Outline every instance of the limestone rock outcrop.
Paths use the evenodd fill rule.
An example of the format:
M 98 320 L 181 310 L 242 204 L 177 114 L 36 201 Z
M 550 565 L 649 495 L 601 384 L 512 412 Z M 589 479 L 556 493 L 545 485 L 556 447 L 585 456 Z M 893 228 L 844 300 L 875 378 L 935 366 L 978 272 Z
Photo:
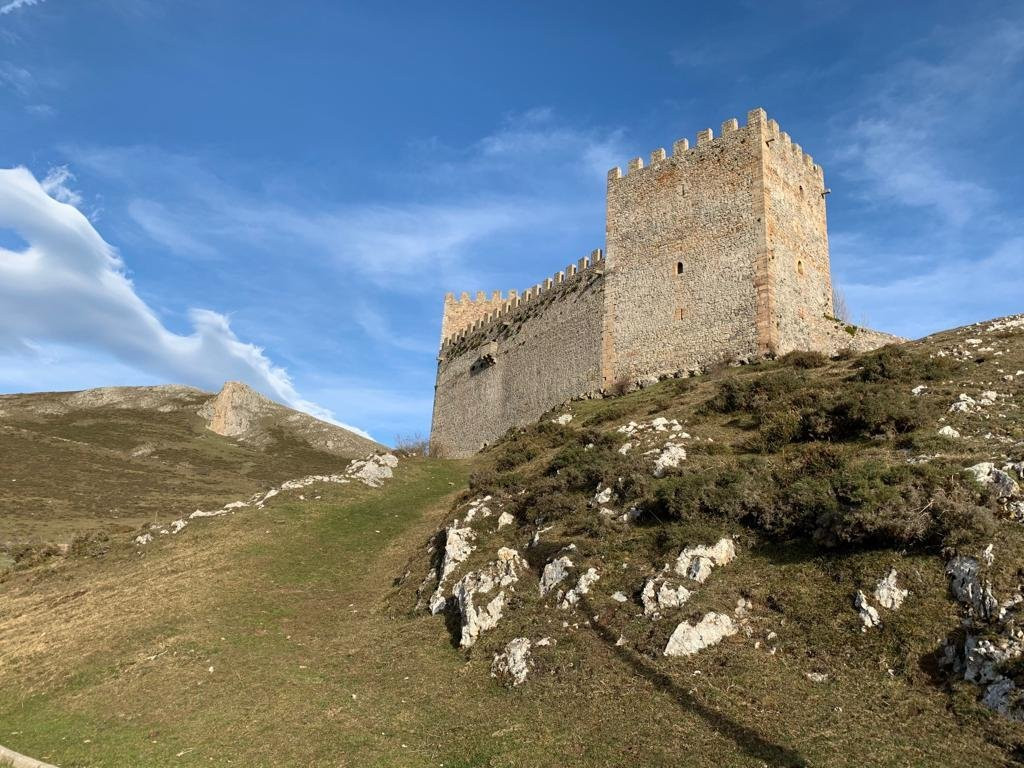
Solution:
M 510 687 L 518 686 L 525 682 L 530 671 L 531 659 L 531 641 L 524 637 L 517 637 L 510 641 L 505 647 L 504 651 L 495 655 L 491 669 L 491 676 L 497 678 L 504 684 Z
M 709 612 L 698 623 L 683 622 L 678 625 L 669 640 L 664 651 L 664 656 L 689 656 L 697 653 L 705 648 L 718 644 L 725 638 L 736 634 L 738 630 L 736 625 L 728 614 Z
M 198 415 L 205 420 L 208 429 L 217 434 L 260 446 L 268 445 L 275 440 L 274 431 L 279 430 L 323 451 L 351 457 L 382 449 L 381 445 L 342 427 L 328 423 L 274 402 L 242 382 L 230 381 L 225 383 L 219 393 L 208 400 L 198 410 Z

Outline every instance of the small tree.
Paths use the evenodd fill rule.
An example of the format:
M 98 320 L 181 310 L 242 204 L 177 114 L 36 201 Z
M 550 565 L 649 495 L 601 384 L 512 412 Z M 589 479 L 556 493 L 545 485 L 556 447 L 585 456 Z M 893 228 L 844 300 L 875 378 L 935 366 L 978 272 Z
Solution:
M 395 453 L 404 456 L 427 456 L 429 453 L 429 441 L 419 432 L 406 435 L 397 435 L 395 439 Z
M 838 287 L 834 284 L 832 290 L 834 316 L 845 323 L 852 323 L 851 314 L 846 300 L 845 293 Z

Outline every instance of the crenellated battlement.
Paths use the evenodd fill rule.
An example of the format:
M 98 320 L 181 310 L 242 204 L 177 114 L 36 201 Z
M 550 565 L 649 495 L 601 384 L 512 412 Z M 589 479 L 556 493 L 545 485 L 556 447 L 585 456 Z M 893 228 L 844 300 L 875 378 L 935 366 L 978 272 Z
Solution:
M 590 254 L 569 265 L 552 276 L 520 293 L 516 290 L 509 290 L 507 296 L 500 291 L 493 291 L 489 299 L 485 291 L 477 292 L 475 300 L 465 291 L 457 300 L 453 292 L 446 294 L 445 301 L 441 345 L 442 350 L 465 339 L 470 335 L 496 322 L 503 321 L 521 308 L 530 305 L 559 287 L 588 275 L 603 271 L 605 263 L 603 249 L 595 249 Z
M 605 246 L 523 291 L 446 295 L 430 443 L 432 452 L 451 457 L 466 457 L 495 441 L 510 428 L 528 424 L 569 399 L 602 395 L 658 378 L 701 371 L 724 361 L 782 355 L 795 349 L 831 353 L 855 345 L 879 346 L 889 339 L 882 334 L 852 336 L 829 319 L 833 314 L 823 169 L 762 109 L 753 109 L 743 123 L 733 118 L 675 142 L 609 171 L 606 193 Z
M 608 184 L 657 168 L 662 164 L 704 151 L 712 147 L 726 146 L 736 133 L 756 133 L 762 136 L 768 149 L 778 148 L 809 169 L 819 178 L 823 179 L 823 169 L 814 163 L 813 157 L 792 141 L 787 133 L 780 131 L 778 122 L 768 118 L 764 109 L 756 108 L 748 112 L 746 125 L 741 127 L 737 118 L 730 118 L 720 125 L 720 135 L 716 138 L 711 128 L 703 129 L 696 134 L 696 144 L 691 147 L 688 139 L 682 138 L 674 141 L 671 155 L 667 154 L 664 148 L 655 149 L 649 156 L 649 164 L 645 164 L 644 157 L 635 157 L 628 162 L 625 173 L 619 165 L 608 171 Z

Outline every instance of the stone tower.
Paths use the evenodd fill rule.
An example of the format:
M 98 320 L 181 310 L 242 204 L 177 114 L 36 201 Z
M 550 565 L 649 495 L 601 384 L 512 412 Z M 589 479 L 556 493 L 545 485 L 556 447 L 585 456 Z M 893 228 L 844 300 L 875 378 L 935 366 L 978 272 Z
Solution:
M 606 246 L 526 291 L 445 297 L 430 447 L 439 455 L 466 456 L 499 438 L 508 428 L 531 422 L 550 409 L 572 398 L 598 396 L 620 383 L 693 372 L 725 360 L 748 359 L 802 349 L 831 353 L 846 348 L 865 350 L 900 339 L 840 322 L 833 315 L 823 171 L 760 109 L 754 109 L 742 128 L 735 118 L 724 122 L 717 138 L 709 128 L 700 132 L 693 147 L 684 139 L 674 143 L 671 155 L 658 148 L 646 165 L 641 157 L 608 173 Z
M 686 366 L 700 366 L 723 359 L 828 347 L 824 337 L 833 336 L 833 312 L 822 170 L 760 109 L 754 109 L 742 128 L 735 119 L 723 123 L 720 137 L 714 138 L 710 129 L 699 132 L 694 148 L 685 139 L 677 141 L 668 157 L 662 148 L 652 153 L 647 167 L 640 157 L 632 160 L 625 175 L 617 168 L 609 172 L 607 198 L 607 255 L 603 379 L 606 386 L 618 379 L 673 371 Z

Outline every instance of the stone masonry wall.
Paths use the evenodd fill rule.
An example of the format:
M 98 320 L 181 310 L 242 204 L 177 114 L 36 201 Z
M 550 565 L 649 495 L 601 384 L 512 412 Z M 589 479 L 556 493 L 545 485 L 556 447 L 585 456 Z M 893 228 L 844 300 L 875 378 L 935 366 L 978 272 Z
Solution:
M 718 361 L 806 349 L 830 354 L 845 349 L 864 351 L 903 339 L 843 323 L 833 316 L 823 172 L 761 109 L 751 110 L 743 127 L 734 119 L 723 122 L 718 139 L 709 128 L 699 133 L 694 148 L 685 140 L 676 141 L 670 156 L 661 148 L 651 153 L 649 163 L 635 157 L 624 174 L 618 167 L 609 172 L 607 194 L 607 257 L 599 251 L 523 293 L 446 297 L 431 436 L 431 450 L 442 456 L 465 457 L 500 438 L 509 428 L 531 422 L 564 400 L 611 389 L 618 381 L 704 368 Z
M 431 435 L 431 451 L 441 456 L 455 458 L 468 456 L 501 437 L 510 427 L 530 423 L 550 409 L 575 396 L 598 391 L 601 387 L 600 362 L 602 315 L 604 300 L 603 260 L 559 282 L 538 286 L 491 320 L 450 338 L 443 344 L 439 360 Z
M 607 243 L 608 285 L 606 304 L 608 332 L 604 353 L 606 385 L 619 378 L 701 367 L 718 360 L 755 355 L 758 350 L 756 319 L 758 296 L 755 286 L 756 259 L 764 243 L 764 222 L 758 214 L 762 206 L 760 141 L 751 128 L 730 120 L 723 124 L 721 137 L 715 139 L 710 129 L 700 132 L 692 149 L 684 139 L 676 142 L 670 157 L 661 149 L 654 151 L 646 168 L 641 157 L 633 160 L 624 176 L 617 167 L 609 173 L 607 200 Z
M 446 295 L 442 323 L 442 340 L 470 327 L 475 323 L 484 320 L 490 313 L 501 310 L 507 300 L 503 298 L 500 291 L 495 291 L 489 299 L 484 291 L 479 291 L 474 301 L 467 292 L 462 293 L 461 298 L 457 300 L 452 292 Z M 517 296 L 516 291 L 510 291 L 509 299 L 514 300 Z
M 797 349 L 816 349 L 825 351 L 830 333 L 829 319 L 834 315 L 826 219 L 825 188 L 822 169 L 772 120 L 763 123 L 766 227 L 770 297 L 769 315 L 771 326 L 770 351 L 781 354 Z

